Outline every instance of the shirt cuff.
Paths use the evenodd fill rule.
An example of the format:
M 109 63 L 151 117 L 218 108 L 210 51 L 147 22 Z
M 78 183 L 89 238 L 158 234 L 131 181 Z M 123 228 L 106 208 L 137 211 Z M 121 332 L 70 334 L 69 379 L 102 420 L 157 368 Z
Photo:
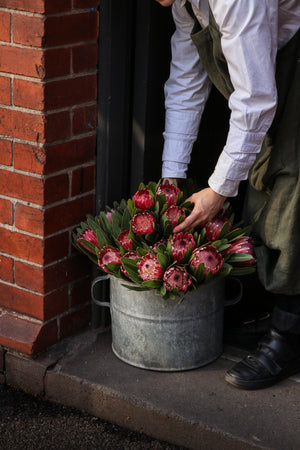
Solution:
M 232 197 L 237 195 L 240 181 L 247 179 L 249 171 L 255 160 L 257 155 L 260 151 L 265 136 L 265 132 L 256 132 L 242 131 L 236 128 L 231 125 L 226 144 L 219 158 L 214 171 L 212 175 L 209 179 L 209 185 L 215 192 L 228 197 Z
M 226 197 L 234 197 L 238 195 L 238 190 L 240 182 L 239 180 L 234 180 L 226 179 L 222 177 L 220 177 L 214 172 L 208 181 L 208 185 L 210 186 L 213 191 L 217 192 L 217 193 Z

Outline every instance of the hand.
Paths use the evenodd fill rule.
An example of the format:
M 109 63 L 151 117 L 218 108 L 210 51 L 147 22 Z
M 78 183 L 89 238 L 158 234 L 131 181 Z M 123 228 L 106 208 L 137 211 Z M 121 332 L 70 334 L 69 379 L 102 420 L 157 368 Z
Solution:
M 223 205 L 226 199 L 226 197 L 219 194 L 214 191 L 210 188 L 206 188 L 195 193 L 190 197 L 186 200 L 194 204 L 194 207 L 190 215 L 180 224 L 175 227 L 173 231 L 176 233 L 181 232 L 186 232 L 200 225 L 204 225 L 209 221 L 219 212 Z

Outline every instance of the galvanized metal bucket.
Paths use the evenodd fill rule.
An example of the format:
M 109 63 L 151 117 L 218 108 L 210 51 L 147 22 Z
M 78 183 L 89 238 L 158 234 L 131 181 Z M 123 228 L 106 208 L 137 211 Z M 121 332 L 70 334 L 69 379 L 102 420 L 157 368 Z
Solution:
M 122 285 L 127 283 L 113 276 L 105 275 L 96 278 L 92 285 L 92 297 L 96 304 L 110 307 L 112 331 L 112 350 L 117 357 L 128 364 L 141 368 L 162 371 L 179 371 L 197 368 L 209 364 L 220 356 L 223 350 L 224 279 L 220 278 L 192 292 L 188 292 L 183 302 L 179 304 L 178 300 L 164 300 L 153 291 L 132 291 Z M 110 277 L 110 303 L 96 300 L 93 293 L 95 285 Z

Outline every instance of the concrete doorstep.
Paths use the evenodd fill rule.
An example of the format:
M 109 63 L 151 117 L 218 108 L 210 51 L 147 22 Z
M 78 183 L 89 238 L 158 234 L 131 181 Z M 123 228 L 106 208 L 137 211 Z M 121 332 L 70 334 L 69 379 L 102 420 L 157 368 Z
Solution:
M 64 405 L 71 406 L 126 428 L 144 433 L 157 439 L 176 445 L 191 449 L 222 449 L 238 450 L 259 448 L 285 450 L 298 450 L 300 446 L 300 376 L 293 377 L 271 388 L 258 391 L 243 391 L 228 385 L 224 380 L 225 371 L 244 355 L 244 351 L 231 347 L 226 347 L 222 356 L 212 363 L 199 369 L 177 372 L 161 372 L 136 368 L 119 360 L 111 350 L 111 329 L 89 329 L 59 343 L 35 359 L 28 359 L 8 351 L 5 356 L 5 380 L 7 384 Z

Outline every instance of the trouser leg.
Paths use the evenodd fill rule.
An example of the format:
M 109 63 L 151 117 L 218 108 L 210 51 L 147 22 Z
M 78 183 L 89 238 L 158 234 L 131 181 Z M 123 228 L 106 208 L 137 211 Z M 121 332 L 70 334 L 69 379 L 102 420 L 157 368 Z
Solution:
M 275 306 L 272 313 L 272 317 L 271 321 L 272 327 L 276 329 L 283 334 L 293 334 L 300 335 L 300 295 L 295 296 L 281 295 L 275 295 Z

